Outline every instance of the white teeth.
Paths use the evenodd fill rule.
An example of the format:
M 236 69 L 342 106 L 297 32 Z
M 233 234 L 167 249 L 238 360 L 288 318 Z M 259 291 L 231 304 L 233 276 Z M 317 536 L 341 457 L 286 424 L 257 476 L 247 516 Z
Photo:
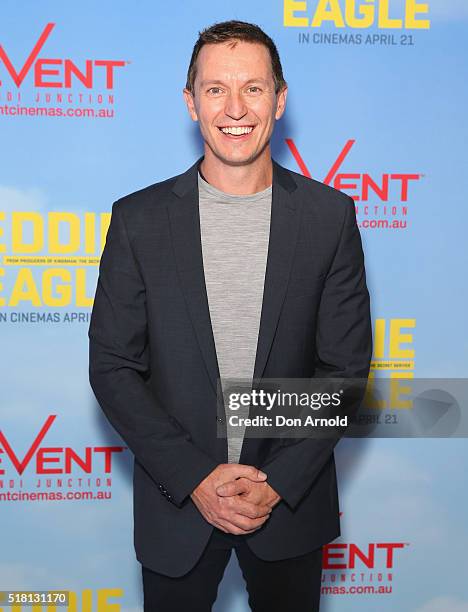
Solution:
M 250 133 L 253 129 L 253 127 L 224 127 L 220 128 L 222 132 L 226 134 L 239 135 Z

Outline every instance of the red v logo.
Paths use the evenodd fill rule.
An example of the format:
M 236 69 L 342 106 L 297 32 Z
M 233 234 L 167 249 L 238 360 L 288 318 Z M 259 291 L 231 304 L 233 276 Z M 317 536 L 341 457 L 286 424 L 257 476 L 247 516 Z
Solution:
M 48 37 L 55 25 L 54 23 L 48 23 L 44 29 L 37 42 L 25 62 L 19 73 L 17 73 L 7 54 L 0 44 L 0 57 L 17 87 L 20 87 L 25 77 L 28 73 L 31 67 Z
M 346 143 L 342 150 L 330 169 L 323 181 L 325 184 L 329 185 L 339 169 L 354 143 L 356 141 L 350 138 Z M 286 139 L 286 142 L 300 169 L 303 175 L 309 178 L 313 178 L 297 149 L 296 145 L 292 139 Z
M 21 475 L 29 463 L 46 434 L 50 428 L 57 415 L 50 415 L 34 440 L 33 443 L 26 454 L 23 460 L 20 462 L 3 433 L 0 429 L 0 443 L 4 448 L 6 453 L 12 462 L 19 474 Z

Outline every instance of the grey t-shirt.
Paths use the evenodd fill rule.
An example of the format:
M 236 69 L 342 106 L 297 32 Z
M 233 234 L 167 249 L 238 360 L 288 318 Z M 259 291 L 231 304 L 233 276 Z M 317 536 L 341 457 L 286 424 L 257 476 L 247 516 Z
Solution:
M 252 381 L 254 369 L 261 312 L 268 249 L 271 211 L 272 186 L 258 193 L 247 195 L 231 195 L 216 188 L 198 175 L 200 224 L 204 271 L 211 320 L 221 380 L 228 378 L 242 378 Z M 244 428 L 228 427 L 228 463 L 238 463 L 241 452 Z M 239 409 L 235 414 L 246 415 Z

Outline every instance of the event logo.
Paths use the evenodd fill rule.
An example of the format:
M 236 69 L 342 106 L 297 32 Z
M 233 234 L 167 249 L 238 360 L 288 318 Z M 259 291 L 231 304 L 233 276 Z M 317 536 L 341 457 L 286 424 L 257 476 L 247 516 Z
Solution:
M 49 415 L 22 458 L 18 456 L 11 442 L 0 429 L 0 501 L 33 501 L 44 500 L 53 501 L 85 499 L 109 499 L 111 495 L 113 460 L 114 454 L 123 452 L 127 446 L 87 446 L 80 450 L 76 450 L 68 446 L 45 446 L 43 442 L 58 415 Z
M 128 61 L 109 59 L 89 59 L 79 62 L 63 57 L 40 57 L 56 23 L 48 23 L 29 52 L 24 63 L 18 66 L 0 43 L 0 66 L 8 78 L 7 84 L 10 88 L 5 91 L 0 88 L 0 99 L 7 102 L 0 106 L 0 115 L 13 116 L 23 115 L 28 116 L 106 118 L 114 117 L 114 87 L 117 71 L 128 64 Z M 22 91 L 27 83 L 30 87 L 28 93 L 33 95 L 32 102 L 24 101 Z M 4 80 L 0 78 L 0 87 L 5 87 Z M 17 89 L 11 89 L 12 84 Z
M 378 595 L 392 594 L 393 590 L 394 574 L 396 562 L 402 550 L 410 545 L 405 542 L 370 542 L 365 545 L 359 545 L 355 543 L 332 543 L 324 545 L 323 554 L 322 595 L 359 595 L 364 593 Z
M 394 573 L 397 568 L 397 562 L 401 555 L 402 550 L 409 546 L 409 542 L 391 541 L 377 541 L 364 544 L 358 544 L 354 542 L 333 542 L 323 546 L 322 595 L 358 595 L 362 594 L 387 595 L 393 592 Z M 340 517 L 344 514 L 340 511 Z
M 322 182 L 348 194 L 356 201 L 356 214 L 359 227 L 366 229 L 387 229 L 398 230 L 407 228 L 408 203 L 414 184 L 421 180 L 423 175 L 416 173 L 394 172 L 382 172 L 378 174 L 359 171 L 344 172 L 342 168 L 355 142 L 354 138 L 350 139 L 346 143 L 336 159 L 331 166 Z M 313 178 L 292 139 L 285 140 L 300 170 L 305 177 Z
M 355 543 L 337 543 L 327 544 L 324 551 L 323 568 L 341 570 L 350 569 L 354 570 L 360 567 L 370 569 L 374 569 L 378 566 L 387 570 L 394 568 L 395 556 L 395 551 L 405 547 L 405 543 L 401 542 L 370 542 L 365 547 L 359 546 Z

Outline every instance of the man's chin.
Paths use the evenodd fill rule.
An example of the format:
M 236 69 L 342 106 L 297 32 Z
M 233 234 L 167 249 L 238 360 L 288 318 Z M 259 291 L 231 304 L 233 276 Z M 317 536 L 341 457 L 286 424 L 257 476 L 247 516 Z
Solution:
M 258 151 L 253 153 L 249 154 L 230 155 L 228 156 L 221 153 L 215 153 L 216 157 L 224 164 L 230 166 L 246 166 L 252 163 L 256 160 L 258 156 Z

